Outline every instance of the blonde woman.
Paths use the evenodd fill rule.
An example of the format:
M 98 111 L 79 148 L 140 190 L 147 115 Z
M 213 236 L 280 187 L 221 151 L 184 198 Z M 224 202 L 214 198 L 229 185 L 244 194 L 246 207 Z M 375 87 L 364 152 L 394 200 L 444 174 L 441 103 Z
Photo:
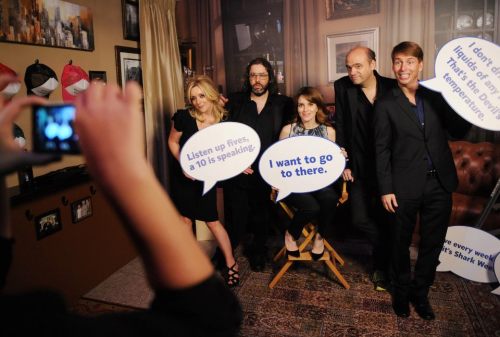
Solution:
M 216 188 L 212 189 L 202 196 L 203 182 L 196 181 L 181 169 L 180 165 L 174 165 L 172 185 L 172 198 L 187 225 L 192 226 L 191 219 L 205 221 L 213 234 L 224 256 L 227 268 L 224 276 L 228 286 L 232 287 L 239 284 L 239 277 L 238 266 L 233 255 L 231 244 L 226 230 L 219 220 L 217 211 L 216 196 Z M 219 94 L 210 78 L 205 76 L 198 76 L 188 83 L 186 95 L 192 106 L 188 109 L 180 110 L 175 113 L 172 119 L 172 125 L 168 141 L 169 148 L 174 157 L 179 161 L 180 150 L 187 140 L 197 132 L 212 125 L 220 122 L 225 119 L 226 113 L 219 99 Z

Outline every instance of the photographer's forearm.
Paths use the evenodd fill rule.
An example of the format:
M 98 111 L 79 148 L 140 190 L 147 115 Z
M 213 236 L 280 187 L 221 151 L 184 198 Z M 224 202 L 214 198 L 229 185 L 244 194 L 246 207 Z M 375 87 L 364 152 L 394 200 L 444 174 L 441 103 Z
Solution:
M 107 193 L 110 201 L 114 203 L 123 219 L 127 224 L 145 262 L 153 287 L 177 289 L 193 286 L 205 280 L 213 274 L 213 268 L 209 260 L 196 241 L 192 233 L 184 223 L 167 194 L 157 180 L 152 169 L 149 165 L 140 164 L 132 169 L 123 164 L 122 169 L 111 174 L 103 174 L 108 179 L 100 180 L 106 185 L 104 189 Z M 134 193 L 129 189 L 133 186 Z

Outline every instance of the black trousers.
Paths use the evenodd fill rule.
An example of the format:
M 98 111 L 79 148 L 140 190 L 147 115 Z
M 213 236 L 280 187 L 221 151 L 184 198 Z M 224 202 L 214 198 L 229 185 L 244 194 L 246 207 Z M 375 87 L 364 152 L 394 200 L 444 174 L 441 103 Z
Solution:
M 353 226 L 363 233 L 370 242 L 373 248 L 372 257 L 373 255 L 373 269 L 383 271 L 389 273 L 391 251 L 390 246 L 390 230 L 391 226 L 389 217 L 387 216 L 386 212 L 381 203 L 380 198 L 375 188 L 371 186 L 367 182 L 357 178 L 350 186 L 349 198 L 351 205 L 351 217 Z
M 288 232 L 293 236 L 295 240 L 299 240 L 303 227 L 314 219 L 318 219 L 318 232 L 323 236 L 325 230 L 332 222 L 335 212 L 338 199 L 338 194 L 332 186 L 329 186 L 317 191 L 306 193 L 293 193 L 284 200 L 287 204 L 295 209 L 295 213 L 289 227 Z
M 240 177 L 239 181 L 229 181 L 224 184 L 225 215 L 227 219 L 226 226 L 232 245 L 234 249 L 241 243 L 248 231 L 254 233 L 254 239 L 252 247 L 253 253 L 260 254 L 265 254 L 266 250 L 266 242 L 268 238 L 271 202 L 270 197 L 271 188 L 255 171 L 254 175 L 250 175 L 246 177 Z
M 398 207 L 394 216 L 395 220 L 394 226 L 392 251 L 393 253 L 391 278 L 394 288 L 394 295 L 400 297 L 414 296 L 418 298 L 427 297 L 429 289 L 434 280 L 439 256 L 445 239 L 452 206 L 451 194 L 443 189 L 436 176 L 428 176 L 426 182 L 423 195 L 416 199 L 409 199 L 397 198 Z M 417 212 L 420 216 L 420 240 L 418 248 L 418 256 L 415 267 L 413 279 L 411 271 L 409 248 L 417 218 Z

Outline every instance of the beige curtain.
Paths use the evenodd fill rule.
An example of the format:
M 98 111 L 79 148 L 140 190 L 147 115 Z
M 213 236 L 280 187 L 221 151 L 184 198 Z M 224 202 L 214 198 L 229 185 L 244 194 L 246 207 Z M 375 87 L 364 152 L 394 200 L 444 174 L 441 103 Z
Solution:
M 381 44 L 379 59 L 390 60 L 390 54 L 394 46 L 403 41 L 413 41 L 419 44 L 422 48 L 424 52 L 424 66 L 422 78 L 427 79 L 434 77 L 435 44 L 434 39 L 435 21 L 434 6 L 434 0 L 385 0 L 383 6 L 385 6 L 384 12 L 387 13 L 386 32 L 382 33 Z M 391 65 L 391 61 L 379 63 L 385 65 L 384 69 L 380 69 L 382 74 L 392 74 Z
M 306 4 L 311 2 L 308 0 L 284 0 L 283 22 L 284 46 L 284 61 L 285 83 L 285 94 L 291 96 L 295 95 L 299 88 L 303 86 L 307 83 L 307 62 L 306 34 L 307 30 L 306 25 Z
M 167 128 L 170 124 L 170 116 L 178 109 L 184 106 L 183 82 L 175 21 L 175 10 L 176 0 L 141 0 L 139 8 L 140 18 L 140 33 L 141 59 L 143 79 L 145 119 L 147 155 L 148 159 L 152 164 L 159 179 L 168 188 L 167 143 Z

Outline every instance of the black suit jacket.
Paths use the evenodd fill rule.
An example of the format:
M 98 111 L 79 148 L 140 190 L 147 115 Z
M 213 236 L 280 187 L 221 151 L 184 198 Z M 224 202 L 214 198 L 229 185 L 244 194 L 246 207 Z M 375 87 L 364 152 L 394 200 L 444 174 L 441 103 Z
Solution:
M 290 97 L 284 95 L 270 94 L 266 103 L 270 110 L 272 123 L 266 131 L 265 135 L 258 134 L 262 141 L 260 153 L 262 153 L 278 139 L 280 132 L 284 125 L 288 124 L 295 109 L 293 101 Z M 249 110 L 255 109 L 251 106 L 255 104 L 250 98 L 250 94 L 248 93 L 239 92 L 228 95 L 228 102 L 225 108 L 228 110 L 229 114 L 228 120 L 245 124 L 251 127 L 255 130 L 256 128 L 254 118 L 249 114 Z
M 288 96 L 276 94 L 270 94 L 266 103 L 266 108 L 269 108 L 270 116 L 269 120 L 272 125 L 268 125 L 263 134 L 258 134 L 261 141 L 261 146 L 259 155 L 252 165 L 253 169 L 258 172 L 258 163 L 263 152 L 271 145 L 278 140 L 280 132 L 284 125 L 289 123 L 294 112 L 296 110 L 292 99 Z M 256 119 L 249 113 L 255 109 L 255 103 L 250 98 L 250 93 L 237 92 L 229 95 L 226 107 L 229 113 L 228 121 L 240 122 L 249 126 L 256 130 Z M 245 174 L 241 174 L 227 181 L 236 183 L 242 186 L 247 186 L 252 178 Z
M 391 90 L 375 104 L 374 128 L 377 178 L 380 195 L 393 193 L 399 198 L 417 198 L 422 195 L 425 183 L 428 167 L 427 154 L 431 157 L 432 163 L 438 174 L 438 178 L 445 190 L 451 192 L 455 190 L 458 183 L 456 170 L 449 145 L 447 132 L 455 137 L 462 137 L 471 126 L 450 108 L 443 98 L 441 94 L 420 86 L 416 92 L 423 100 L 425 126 L 423 128 L 409 101 L 399 87 Z
M 358 94 L 359 86 L 353 84 L 348 76 L 345 76 L 334 82 L 335 98 L 335 117 L 336 139 L 336 143 L 340 146 L 346 149 L 351 163 L 350 167 L 353 171 L 354 178 L 358 177 L 362 173 L 355 170 L 356 165 L 351 165 L 357 161 L 357 156 L 362 155 L 353 151 L 352 145 L 353 143 L 353 135 L 359 130 L 355 130 L 356 120 L 358 116 L 358 108 L 361 103 L 358 99 Z M 376 99 L 380 98 L 388 91 L 397 86 L 396 80 L 380 76 L 375 70 L 375 74 L 377 81 L 377 88 Z M 366 170 L 374 170 L 374 165 L 370 165 L 369 167 L 365 167 Z

